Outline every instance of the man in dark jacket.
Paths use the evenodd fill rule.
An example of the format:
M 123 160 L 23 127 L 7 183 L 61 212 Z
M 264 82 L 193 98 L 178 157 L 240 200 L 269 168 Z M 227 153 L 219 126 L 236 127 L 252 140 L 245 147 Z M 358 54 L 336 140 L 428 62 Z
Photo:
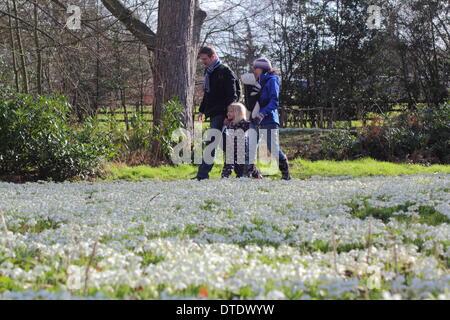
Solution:
M 227 114 L 227 108 L 230 104 L 239 100 L 238 80 L 230 68 L 222 64 L 214 48 L 209 45 L 200 49 L 199 54 L 199 58 L 201 62 L 206 68 L 205 72 L 204 95 L 203 100 L 200 106 L 200 113 L 198 119 L 200 122 L 204 122 L 206 117 L 210 119 L 210 128 L 221 131 Z M 209 173 L 212 169 L 213 163 L 209 164 L 203 159 L 202 163 L 199 168 L 196 178 L 198 180 L 209 179 Z M 207 145 L 215 141 L 212 139 L 206 142 Z M 215 148 L 211 153 L 213 158 L 215 155 Z M 222 138 L 223 143 L 226 140 Z

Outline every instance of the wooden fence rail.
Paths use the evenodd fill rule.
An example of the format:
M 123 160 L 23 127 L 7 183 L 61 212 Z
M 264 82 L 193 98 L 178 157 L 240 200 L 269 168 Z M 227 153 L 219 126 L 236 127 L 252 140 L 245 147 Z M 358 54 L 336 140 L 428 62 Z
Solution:
M 323 108 L 319 107 L 311 108 L 296 108 L 285 106 L 279 108 L 280 126 L 286 128 L 326 128 L 330 129 L 335 128 L 338 121 L 348 122 L 351 128 L 351 121 L 362 121 L 363 126 L 368 122 L 375 119 L 368 117 L 366 112 L 357 111 L 355 116 L 342 119 L 342 114 L 339 118 L 338 111 L 334 108 Z M 134 114 L 148 115 L 152 115 L 151 107 L 137 107 L 134 111 L 132 107 L 119 110 L 110 109 L 110 111 L 106 111 L 106 108 L 100 108 L 97 114 L 97 119 L 99 115 L 113 115 L 116 119 L 117 122 L 125 122 L 127 130 L 129 130 L 129 124 Z M 384 111 L 385 113 L 394 112 L 404 112 L 405 110 L 390 109 Z M 98 121 L 103 122 L 107 122 L 108 120 L 104 118 L 99 118 Z M 123 115 L 123 119 L 117 119 L 115 115 Z M 153 122 L 150 116 L 144 121 Z M 198 112 L 194 112 L 193 116 L 195 120 Z

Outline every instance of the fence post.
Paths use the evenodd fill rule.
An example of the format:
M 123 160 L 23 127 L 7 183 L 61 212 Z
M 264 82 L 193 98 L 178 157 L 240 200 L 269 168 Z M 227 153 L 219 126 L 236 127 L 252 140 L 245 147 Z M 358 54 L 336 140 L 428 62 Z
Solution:
M 140 102 L 136 102 L 135 107 L 135 111 L 136 117 L 140 112 Z
M 115 106 L 113 109 L 113 105 L 111 100 L 110 105 L 110 114 L 113 120 L 114 118 L 115 120 Z M 110 122 L 110 127 L 111 131 L 113 129 L 112 126 L 112 122 Z
M 124 118 L 126 125 L 126 130 L 129 131 L 128 113 L 127 112 L 126 104 L 125 89 L 120 88 L 122 89 L 120 89 L 121 94 L 122 106 L 124 110 Z
M 280 127 L 283 128 L 284 128 L 284 121 L 283 116 L 284 118 L 284 111 L 282 106 L 281 108 L 279 108 Z
M 333 109 L 331 111 L 331 129 L 334 129 L 336 126 L 337 117 L 336 114 L 336 107 L 333 102 Z
M 329 108 L 327 109 L 326 118 L 327 127 L 329 130 L 332 126 L 332 112 L 333 108 L 329 109 Z
M 323 108 L 324 107 L 320 108 L 320 114 L 319 127 L 323 129 L 324 127 L 324 117 Z
M 312 129 L 313 125 L 313 119 L 311 115 L 311 111 L 309 106 L 305 111 L 305 127 L 309 126 L 308 125 L 308 121 L 309 122 Z

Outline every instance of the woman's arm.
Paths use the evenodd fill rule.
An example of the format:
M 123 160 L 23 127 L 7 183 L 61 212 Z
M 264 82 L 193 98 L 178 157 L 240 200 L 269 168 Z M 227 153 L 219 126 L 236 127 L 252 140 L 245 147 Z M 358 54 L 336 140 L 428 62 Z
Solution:
M 265 86 L 269 93 L 269 103 L 260 110 L 260 113 L 265 116 L 275 110 L 279 107 L 279 92 L 280 88 L 279 83 L 276 78 L 270 78 Z

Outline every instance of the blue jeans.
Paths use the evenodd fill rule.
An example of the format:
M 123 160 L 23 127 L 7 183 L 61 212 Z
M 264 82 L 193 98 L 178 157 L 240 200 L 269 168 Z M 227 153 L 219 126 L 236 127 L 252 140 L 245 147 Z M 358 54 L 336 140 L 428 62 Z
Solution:
M 283 161 L 287 161 L 287 157 L 280 148 L 279 139 L 274 139 L 273 143 L 276 143 L 272 147 L 272 137 L 275 133 L 279 138 L 279 125 L 276 123 L 270 123 L 268 124 L 256 125 L 252 125 L 252 128 L 256 130 L 256 143 L 250 143 L 250 148 L 254 147 L 253 148 L 253 155 L 256 155 L 256 151 L 258 147 L 261 138 L 260 129 L 266 129 L 267 131 L 266 139 L 266 143 L 267 149 L 271 152 L 278 153 L 277 162 Z
M 199 167 L 197 175 L 198 180 L 199 179 L 208 179 L 209 177 L 209 173 L 212 169 L 214 165 L 213 163 L 211 164 L 206 163 L 204 159 L 202 159 L 202 163 Z M 210 120 L 210 128 L 212 129 L 216 129 L 220 131 L 222 130 L 224 120 L 225 120 L 226 116 L 224 115 L 219 115 L 212 117 Z M 226 150 L 224 134 L 222 137 L 223 150 Z M 213 140 L 206 141 L 206 146 L 215 141 L 213 136 Z M 211 153 L 212 157 L 215 157 L 216 148 L 214 148 Z

